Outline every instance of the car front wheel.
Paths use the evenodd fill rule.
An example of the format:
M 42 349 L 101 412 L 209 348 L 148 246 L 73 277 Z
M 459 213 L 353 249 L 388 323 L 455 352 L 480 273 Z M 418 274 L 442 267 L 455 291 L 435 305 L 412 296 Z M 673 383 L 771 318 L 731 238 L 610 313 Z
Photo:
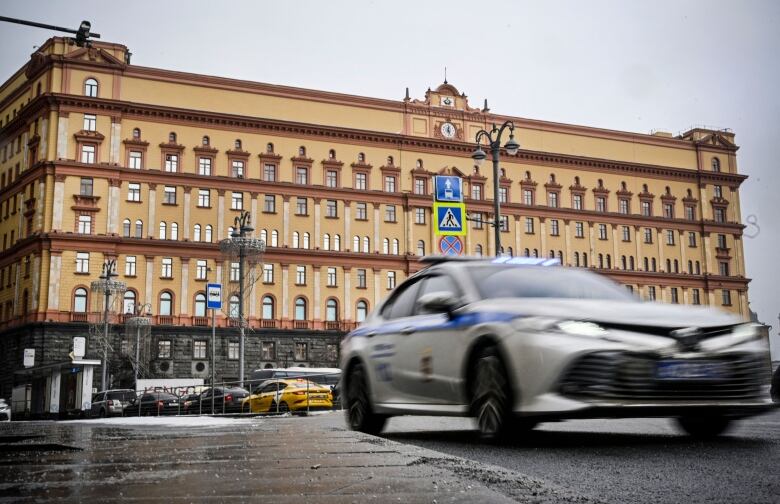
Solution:
M 481 435 L 484 439 L 493 440 L 503 437 L 508 433 L 512 422 L 511 403 L 511 393 L 504 365 L 495 348 L 486 348 L 481 351 L 474 362 L 471 402 L 471 410 L 476 419 L 477 425 Z
M 726 432 L 733 422 L 730 419 L 718 416 L 710 417 L 689 417 L 681 417 L 676 419 L 679 426 L 688 434 L 693 437 L 701 439 L 707 439 L 716 437 Z
M 372 408 L 368 392 L 368 386 L 365 371 L 361 363 L 357 363 L 350 369 L 348 377 L 348 385 L 345 398 L 347 423 L 351 429 L 373 435 L 379 434 L 382 430 L 386 422 L 387 417 L 375 414 Z

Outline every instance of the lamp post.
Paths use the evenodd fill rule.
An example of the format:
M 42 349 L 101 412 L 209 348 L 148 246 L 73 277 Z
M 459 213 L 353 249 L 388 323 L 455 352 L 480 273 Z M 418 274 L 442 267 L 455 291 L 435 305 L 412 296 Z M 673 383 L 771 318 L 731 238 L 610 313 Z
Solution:
M 102 292 L 104 296 L 103 325 L 103 350 L 102 363 L 101 390 L 106 390 L 107 385 L 108 350 L 109 344 L 109 315 L 110 299 L 112 294 L 118 294 L 124 292 L 126 288 L 126 283 L 113 280 L 113 278 L 119 276 L 116 272 L 116 259 L 111 259 L 105 261 L 102 267 L 102 273 L 97 281 L 91 282 L 91 290 L 94 292 Z
M 134 386 L 136 391 L 139 390 L 137 382 L 139 378 L 140 360 L 140 350 L 141 328 L 143 326 L 149 326 L 151 322 L 151 305 L 148 303 L 134 305 L 132 315 L 126 322 L 127 324 L 136 328 L 136 343 L 134 369 Z
M 501 138 L 504 131 L 508 126 L 510 133 L 509 139 L 503 147 L 509 155 L 516 155 L 520 147 L 519 143 L 514 140 L 514 125 L 512 121 L 505 121 L 499 128 L 493 123 L 491 131 L 481 130 L 475 136 L 476 148 L 471 157 L 479 167 L 488 155 L 481 149 L 481 141 L 483 137 L 487 138 L 491 153 L 493 166 L 494 202 L 494 218 L 491 224 L 494 228 L 495 244 L 495 254 L 498 258 L 501 249 L 500 228 L 501 222 L 499 192 L 499 162 L 501 143 Z

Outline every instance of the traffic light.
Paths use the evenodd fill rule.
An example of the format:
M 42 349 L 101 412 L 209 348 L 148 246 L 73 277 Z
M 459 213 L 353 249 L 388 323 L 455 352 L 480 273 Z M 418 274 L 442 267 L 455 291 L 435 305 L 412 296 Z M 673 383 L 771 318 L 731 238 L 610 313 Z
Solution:
M 87 20 L 82 21 L 78 30 L 76 34 L 76 45 L 80 47 L 89 46 L 89 41 L 88 39 L 90 35 L 91 23 Z

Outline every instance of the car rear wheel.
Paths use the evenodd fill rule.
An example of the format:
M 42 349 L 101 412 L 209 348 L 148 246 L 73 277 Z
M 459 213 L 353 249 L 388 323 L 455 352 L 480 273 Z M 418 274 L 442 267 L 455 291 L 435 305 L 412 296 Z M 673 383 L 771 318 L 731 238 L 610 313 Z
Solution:
M 718 416 L 708 417 L 692 417 L 681 417 L 676 419 L 679 426 L 688 434 L 693 437 L 701 439 L 707 439 L 716 437 L 726 432 L 731 425 L 732 420 L 727 418 Z
M 101 418 L 105 418 L 106 416 L 106 410 L 101 408 L 99 412 L 99 417 Z
M 350 428 L 353 430 L 375 435 L 381 432 L 386 422 L 387 417 L 375 414 L 371 405 L 368 390 L 368 385 L 364 369 L 361 363 L 357 363 L 350 369 L 348 377 L 348 385 L 345 397 L 347 422 Z
M 471 403 L 471 410 L 476 419 L 480 434 L 484 439 L 493 440 L 504 437 L 510 430 L 512 421 L 511 412 L 511 393 L 504 365 L 495 347 L 483 348 L 474 361 Z
M 283 401 L 279 404 L 279 412 L 282 413 L 286 413 L 290 411 L 289 404 Z

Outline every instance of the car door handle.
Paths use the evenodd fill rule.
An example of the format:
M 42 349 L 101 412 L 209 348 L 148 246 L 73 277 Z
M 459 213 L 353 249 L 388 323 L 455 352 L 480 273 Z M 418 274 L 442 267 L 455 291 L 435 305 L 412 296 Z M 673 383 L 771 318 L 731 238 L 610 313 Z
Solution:
M 400 330 L 401 334 L 406 335 L 407 335 L 411 334 L 415 332 L 415 328 L 410 326 L 407 326 Z
M 366 333 L 366 337 L 370 338 L 375 336 L 378 333 L 375 331 L 371 331 Z

